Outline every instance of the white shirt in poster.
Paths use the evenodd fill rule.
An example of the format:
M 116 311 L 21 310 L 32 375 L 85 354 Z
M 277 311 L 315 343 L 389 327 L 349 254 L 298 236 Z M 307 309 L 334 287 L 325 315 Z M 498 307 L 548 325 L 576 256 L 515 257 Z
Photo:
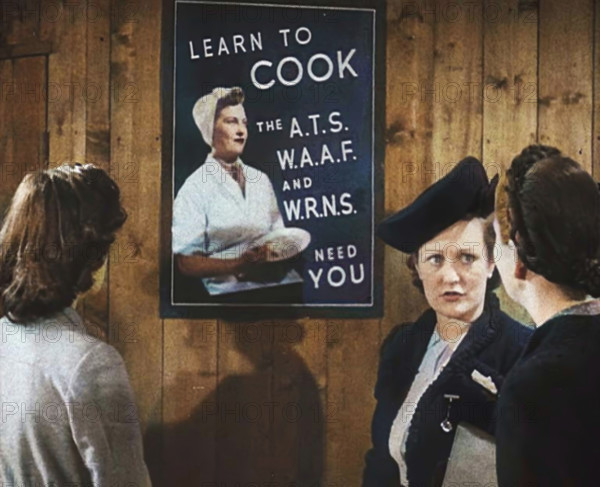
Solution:
M 172 230 L 172 249 L 174 254 L 192 255 L 197 253 L 222 258 L 237 258 L 252 246 L 252 242 L 272 231 L 284 227 L 271 181 L 265 173 L 238 160 L 245 177 L 245 195 L 240 186 L 217 160 L 209 153 L 204 164 L 191 174 L 183 184 L 174 200 Z M 234 275 L 207 278 L 202 280 L 210 294 L 218 294 L 268 286 L 267 283 L 240 282 Z M 284 284 L 303 281 L 295 270 L 291 270 L 283 280 L 273 285 Z

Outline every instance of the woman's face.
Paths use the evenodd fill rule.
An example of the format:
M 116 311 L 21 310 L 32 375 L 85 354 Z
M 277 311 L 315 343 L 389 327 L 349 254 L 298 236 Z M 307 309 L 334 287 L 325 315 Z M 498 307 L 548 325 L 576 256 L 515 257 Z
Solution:
M 419 248 L 416 269 L 422 282 L 426 299 L 438 316 L 438 321 L 452 319 L 470 323 L 479 317 L 483 310 L 487 279 L 493 274 L 494 266 L 492 260 L 488 261 L 484 239 L 485 221 L 479 217 L 470 220 L 456 222 Z
M 247 120 L 245 111 L 242 104 L 231 106 L 227 106 L 221 110 L 215 122 L 213 133 L 213 147 L 215 157 L 230 162 L 235 161 L 243 152 L 247 138 Z

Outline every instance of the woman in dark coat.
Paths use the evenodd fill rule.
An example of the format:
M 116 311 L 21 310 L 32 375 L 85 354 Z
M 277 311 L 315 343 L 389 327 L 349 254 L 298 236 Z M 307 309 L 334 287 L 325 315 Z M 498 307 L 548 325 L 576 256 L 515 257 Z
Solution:
M 505 181 L 497 191 L 497 218 L 494 222 L 500 254 L 497 264 L 508 294 L 528 310 L 537 327 L 522 356 L 506 379 L 499 405 L 497 428 L 497 465 L 499 486 L 504 487 L 598 486 L 598 463 L 600 456 L 600 301 L 590 298 L 600 296 L 600 192 L 592 177 L 576 162 L 561 155 L 557 149 L 545 146 L 529 146 L 513 160 Z
M 382 346 L 375 396 L 377 400 L 372 426 L 373 448 L 367 453 L 363 487 L 405 486 L 430 487 L 442 484 L 457 425 L 464 421 L 490 433 L 494 431 L 496 397 L 504 377 L 516 360 L 530 333 L 529 329 L 511 319 L 499 309 L 498 301 L 491 291 L 497 281 L 492 257 L 493 238 L 485 238 L 485 218 L 492 212 L 495 181 L 490 185 L 481 162 L 471 157 L 459 162 L 456 168 L 417 198 L 411 205 L 384 221 L 379 227 L 379 235 L 386 243 L 410 255 L 408 262 L 416 284 L 423 292 L 431 307 L 416 322 L 400 325 L 393 329 Z

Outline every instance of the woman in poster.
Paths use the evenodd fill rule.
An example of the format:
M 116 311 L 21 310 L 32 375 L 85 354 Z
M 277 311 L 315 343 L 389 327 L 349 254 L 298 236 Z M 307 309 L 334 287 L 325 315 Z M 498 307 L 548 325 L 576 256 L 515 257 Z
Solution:
M 416 286 L 424 293 L 430 307 L 416 322 L 396 326 L 385 340 L 382 348 L 375 394 L 377 402 L 372 424 L 373 448 L 367 453 L 363 487 L 399 486 L 441 486 L 457 426 L 463 421 L 492 434 L 494 430 L 495 400 L 505 375 L 513 365 L 530 333 L 528 329 L 500 311 L 498 301 L 492 290 L 498 282 L 492 259 L 494 241 L 485 231 L 485 219 L 493 210 L 494 181 L 490 184 L 482 164 L 474 158 L 465 158 L 447 175 L 422 194 L 410 205 L 381 223 L 378 229 L 379 236 L 389 245 L 410 255 L 408 262 Z
M 497 465 L 499 487 L 542 486 L 581 486 L 598 484 L 598 471 L 600 424 L 600 300 L 590 298 L 600 296 L 600 192 L 595 181 L 578 163 L 562 155 L 558 149 L 545 146 L 529 146 L 513 160 L 505 181 L 497 190 L 497 217 L 494 223 L 500 254 L 497 264 L 508 295 L 527 309 L 537 326 L 522 356 L 506 379 L 499 403 L 499 417 L 497 427 Z
M 73 307 L 78 297 L 101 286 L 110 246 L 127 216 L 121 204 L 119 188 L 104 171 L 91 165 L 64 166 L 27 175 L 17 189 L 0 231 L 0 302 L 5 315 L 0 321 L 0 401 L 4 407 L 0 438 L 0 485 L 123 485 L 150 486 L 150 481 L 143 456 L 141 431 L 133 394 L 122 358 L 112 346 L 88 334 L 83 321 Z
M 267 174 L 243 163 L 241 157 L 248 138 L 247 118 L 243 104 L 244 94 L 240 87 L 227 88 L 216 88 L 210 93 L 198 99 L 193 108 L 194 120 L 204 140 L 212 149 L 204 163 L 188 177 L 175 198 L 173 211 L 172 248 L 178 270 L 186 276 L 201 277 L 210 294 L 224 294 L 269 285 L 288 284 L 302 281 L 296 271 L 288 269 L 282 273 L 265 264 L 268 259 L 269 250 L 266 246 L 254 247 L 253 242 L 272 231 L 285 228 L 272 185 Z

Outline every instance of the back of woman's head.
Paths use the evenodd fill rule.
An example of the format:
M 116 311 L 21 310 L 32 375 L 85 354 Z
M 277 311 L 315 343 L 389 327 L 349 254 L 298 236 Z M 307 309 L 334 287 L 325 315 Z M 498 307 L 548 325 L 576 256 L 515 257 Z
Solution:
M 585 293 L 600 297 L 600 192 L 597 185 L 590 175 L 575 160 L 562 156 L 558 149 L 545 146 L 530 146 L 514 159 L 508 172 L 506 189 L 508 200 L 510 235 L 516 245 L 519 256 L 526 267 L 550 281 L 564 287 L 569 294 Z
M 52 315 L 72 303 L 77 294 L 87 291 L 93 285 L 93 272 L 103 265 L 116 232 L 126 220 L 126 214 L 121 205 L 119 188 L 106 172 L 92 165 L 62 165 L 61 167 L 27 175 L 16 190 L 0 231 L 0 302 L 3 312 L 16 322 L 25 322 Z

